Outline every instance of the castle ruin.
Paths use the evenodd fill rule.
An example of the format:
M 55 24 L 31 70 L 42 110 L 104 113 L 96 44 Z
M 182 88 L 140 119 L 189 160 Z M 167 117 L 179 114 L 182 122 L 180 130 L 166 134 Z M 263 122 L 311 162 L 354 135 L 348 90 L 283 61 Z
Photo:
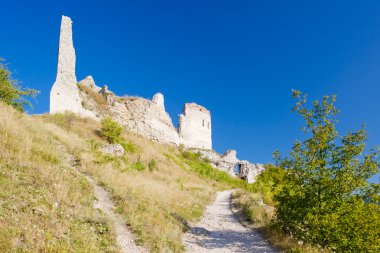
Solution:
M 91 75 L 77 83 L 75 68 L 76 56 L 72 36 L 72 20 L 68 17 L 62 15 L 59 44 L 57 73 L 56 80 L 51 90 L 50 97 L 50 113 L 54 113 L 70 111 L 84 117 L 90 117 L 98 120 L 109 116 L 129 130 L 157 142 L 176 145 L 183 145 L 187 148 L 197 149 L 206 158 L 211 158 L 212 165 L 233 175 L 241 177 L 253 182 L 255 178 L 245 178 L 249 175 L 254 175 L 258 171 L 255 165 L 245 161 L 241 161 L 236 158 L 236 151 L 227 153 L 223 156 L 216 154 L 212 149 L 212 134 L 211 113 L 204 107 L 194 103 L 186 103 L 179 117 L 179 124 L 177 128 L 173 125 L 171 118 L 165 109 L 164 96 L 160 93 L 155 94 L 151 100 L 140 97 L 126 96 L 117 96 L 105 86 L 101 87 L 97 86 Z M 244 168 L 238 171 L 234 171 L 235 165 Z
M 78 84 L 75 71 L 76 58 L 72 35 L 72 20 L 68 17 L 62 16 L 60 32 L 57 74 L 56 80 L 51 90 L 50 97 L 50 113 L 70 111 L 74 112 L 82 116 L 100 119 L 106 116 L 110 116 L 130 130 L 153 140 L 160 142 L 178 145 L 182 144 L 186 147 L 191 148 L 212 149 L 211 132 L 211 114 L 207 109 L 194 103 L 187 103 L 184 107 L 183 112 L 180 116 L 179 128 L 175 128 L 169 115 L 165 110 L 164 100 L 164 96 L 160 93 L 155 94 L 151 100 L 139 97 L 119 97 L 114 94 L 105 87 L 101 88 L 96 85 L 91 75 L 78 83 L 86 88 L 87 93 L 81 90 Z M 89 88 L 95 93 L 99 93 L 103 95 L 107 102 L 105 108 L 99 109 L 95 102 L 91 100 Z

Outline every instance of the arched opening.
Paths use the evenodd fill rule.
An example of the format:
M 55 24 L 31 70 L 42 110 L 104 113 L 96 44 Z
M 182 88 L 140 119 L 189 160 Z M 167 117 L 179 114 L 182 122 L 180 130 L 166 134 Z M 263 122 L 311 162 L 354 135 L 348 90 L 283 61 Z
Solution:
M 238 163 L 236 165 L 235 163 L 234 170 L 235 175 L 239 175 L 240 173 L 240 166 Z

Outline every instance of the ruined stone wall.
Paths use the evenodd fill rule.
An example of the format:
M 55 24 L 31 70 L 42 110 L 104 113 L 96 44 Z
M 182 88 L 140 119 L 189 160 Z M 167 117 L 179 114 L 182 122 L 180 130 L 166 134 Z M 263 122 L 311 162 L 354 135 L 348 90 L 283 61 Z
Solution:
M 179 124 L 179 134 L 181 141 L 185 146 L 203 149 L 212 149 L 211 122 L 211 115 L 209 111 L 205 108 L 201 106 L 194 103 L 186 103 L 183 110 L 183 114 L 180 115 Z
M 230 150 L 226 151 L 223 155 L 221 155 L 212 150 L 197 150 L 203 158 L 207 159 L 213 167 L 226 172 L 232 176 L 246 180 L 249 183 L 253 183 L 256 181 L 256 177 L 265 169 L 263 165 L 250 163 L 249 161 L 243 160 L 239 160 L 237 157 L 237 152 L 234 150 Z
M 80 96 L 75 73 L 76 56 L 72 38 L 72 20 L 68 17 L 62 15 L 59 44 L 57 73 L 56 80 L 50 92 L 50 113 L 69 111 L 75 112 L 83 116 L 92 117 L 96 116 L 90 111 L 84 109 L 82 105 L 82 101 Z
M 165 110 L 164 103 L 164 98 L 162 94 L 156 94 L 153 99 L 153 101 L 139 97 L 131 97 L 117 98 L 111 102 L 110 111 L 113 118 L 128 129 L 155 141 L 163 143 L 178 145 L 179 143 L 179 138 L 177 130 L 173 125 L 172 121 L 169 115 Z

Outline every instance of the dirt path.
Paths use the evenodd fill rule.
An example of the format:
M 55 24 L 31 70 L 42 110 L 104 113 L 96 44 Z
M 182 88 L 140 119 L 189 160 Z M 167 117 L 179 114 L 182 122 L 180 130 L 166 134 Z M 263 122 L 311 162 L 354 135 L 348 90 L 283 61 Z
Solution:
M 104 189 L 96 184 L 96 183 L 90 176 L 84 175 L 87 179 L 93 186 L 97 200 L 94 204 L 94 208 L 99 209 L 104 212 L 112 223 L 116 234 L 116 239 L 119 246 L 123 252 L 128 253 L 137 253 L 148 252 L 140 246 L 137 246 L 133 238 L 132 234 L 127 227 L 123 218 L 112 210 L 115 208 L 113 201 L 110 198 L 109 193 Z
M 204 216 L 200 222 L 194 226 L 192 226 L 189 232 L 185 234 L 182 240 L 188 252 L 196 253 L 205 252 L 210 252 L 227 253 L 231 252 L 252 253 L 275 253 L 279 252 L 271 247 L 267 241 L 256 231 L 242 226 L 232 212 L 230 206 L 232 190 L 217 193 L 216 201 L 212 205 L 208 206 Z
M 116 236 L 116 241 L 123 253 L 143 253 L 148 252 L 146 249 L 140 246 L 136 245 L 134 238 L 132 234 L 127 227 L 125 221 L 122 216 L 114 212 L 115 205 L 113 201 L 111 200 L 110 195 L 104 188 L 100 187 L 92 177 L 83 173 L 76 168 L 77 162 L 73 156 L 67 152 L 65 152 L 65 161 L 69 167 L 73 168 L 77 173 L 85 177 L 88 181 L 93 186 L 95 195 L 97 200 L 94 203 L 94 208 L 102 211 L 106 215 L 112 226 Z M 62 149 L 65 149 L 64 146 L 61 146 Z

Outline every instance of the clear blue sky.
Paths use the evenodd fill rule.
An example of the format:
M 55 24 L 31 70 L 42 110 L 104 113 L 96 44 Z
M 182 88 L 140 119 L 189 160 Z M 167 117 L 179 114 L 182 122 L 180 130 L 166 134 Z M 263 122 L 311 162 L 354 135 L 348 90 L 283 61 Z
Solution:
M 287 153 L 295 139 L 302 139 L 300 118 L 290 110 L 293 104 L 291 97 L 291 89 L 299 89 L 309 94 L 313 99 L 329 94 L 336 94 L 338 98 L 337 106 L 341 109 L 339 130 L 341 135 L 350 129 L 357 129 L 365 122 L 369 136 L 369 146 L 380 144 L 380 1 L 256 1 L 252 0 L 226 1 L 221 0 L 163 1 L 152 0 L 118 1 L 37 1 L 13 1 L 1 2 L 0 56 L 10 63 L 10 69 L 16 71 L 15 77 L 23 81 L 24 85 L 41 90 L 38 101 L 32 113 L 48 112 L 49 91 L 55 79 L 60 20 L 62 13 L 73 18 L 74 40 L 77 56 L 77 75 L 78 81 L 91 73 L 98 85 L 106 84 L 117 94 L 137 95 L 149 98 L 160 90 L 165 96 L 167 109 L 175 124 L 184 102 L 195 102 L 205 106 L 212 112 L 214 148 L 221 153 L 230 148 L 237 149 L 239 158 L 264 163 L 271 162 L 273 150 L 279 149 L 283 153 Z

